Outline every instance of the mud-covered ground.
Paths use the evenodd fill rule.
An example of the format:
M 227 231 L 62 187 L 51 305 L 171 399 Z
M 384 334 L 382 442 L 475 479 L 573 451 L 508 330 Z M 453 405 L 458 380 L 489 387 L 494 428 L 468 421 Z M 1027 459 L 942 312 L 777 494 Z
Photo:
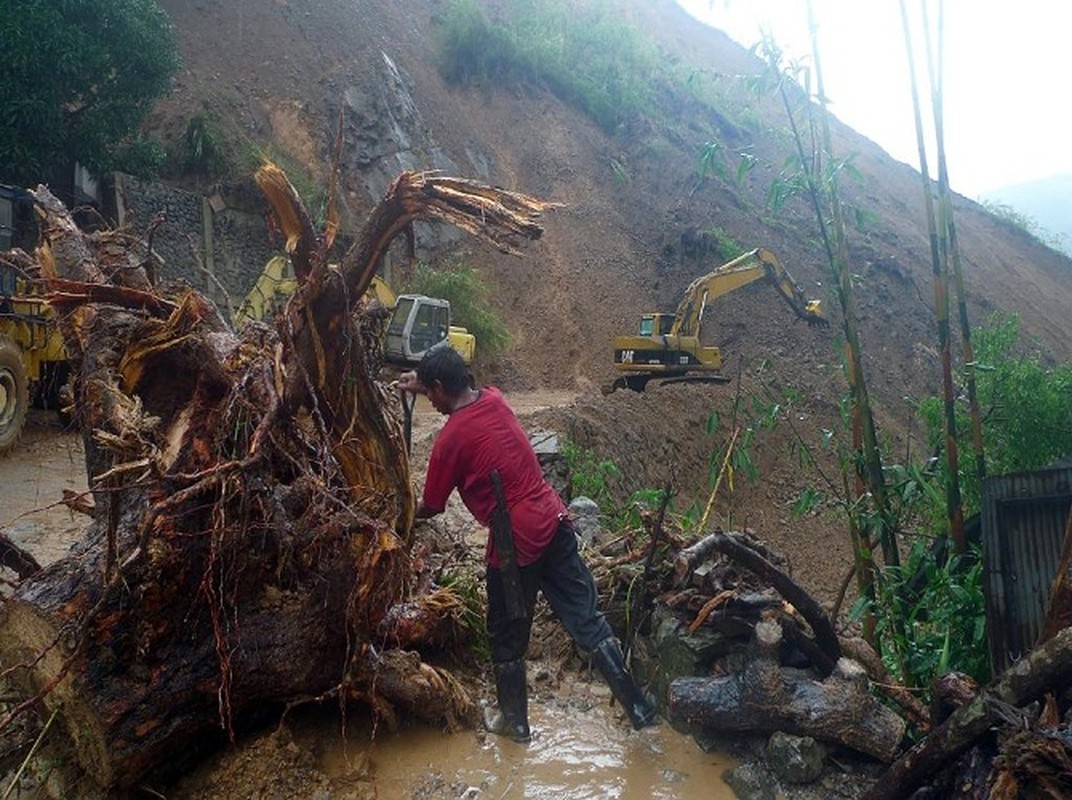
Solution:
M 449 733 L 420 726 L 396 731 L 370 728 L 366 709 L 354 706 L 342 713 L 334 703 L 305 705 L 252 727 L 232 746 L 223 744 L 189 762 L 177 753 L 178 778 L 144 789 L 175 800 L 230 798 L 420 798 L 424 800 L 455 798 L 733 798 L 721 776 L 726 769 L 756 751 L 722 742 L 705 747 L 667 725 L 635 733 L 629 728 L 602 681 L 589 672 L 543 604 L 528 656 L 534 743 L 525 748 L 471 731 Z M 725 411 L 733 396 L 725 388 L 657 387 L 641 395 L 623 391 L 607 397 L 559 392 L 514 393 L 508 396 L 528 430 L 552 430 L 616 462 L 621 472 L 619 491 L 659 486 L 670 477 L 684 500 L 707 496 L 707 466 L 720 434 L 706 434 L 708 416 Z M 84 519 L 59 503 L 64 491 L 83 492 L 86 482 L 80 436 L 62 429 L 54 415 L 35 411 L 17 454 L 0 461 L 0 529 L 45 563 L 61 557 L 84 529 Z M 781 541 L 796 544 L 794 558 L 817 585 L 839 571 L 829 558 L 814 558 L 812 548 L 830 548 L 782 528 L 789 489 L 762 481 L 754 486 L 739 480 L 757 507 L 748 509 L 736 491 L 721 490 L 714 515 L 723 524 L 746 523 L 761 536 L 782 533 Z M 484 533 L 454 496 L 445 515 L 421 526 L 417 537 L 467 546 L 474 571 L 479 570 Z M 419 485 L 432 441 L 444 419 L 422 400 L 415 411 L 412 458 Z M 867 776 L 834 774 L 811 788 L 798 790 L 792 797 L 854 797 Z M 464 676 L 483 699 L 491 699 L 485 675 Z

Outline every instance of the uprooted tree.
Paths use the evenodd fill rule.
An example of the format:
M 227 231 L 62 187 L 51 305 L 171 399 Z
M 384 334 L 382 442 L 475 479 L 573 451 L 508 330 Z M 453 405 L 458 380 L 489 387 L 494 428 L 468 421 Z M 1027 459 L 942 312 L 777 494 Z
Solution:
M 282 171 L 268 164 L 256 174 L 286 240 L 300 286 L 272 327 L 253 323 L 234 333 L 213 304 L 193 289 L 165 291 L 153 283 L 152 255 L 139 240 L 118 232 L 85 235 L 46 188 L 36 190 L 45 240 L 37 257 L 75 372 L 76 415 L 85 440 L 93 519 L 68 557 L 21 580 L 3 606 L 0 649 L 7 678 L 23 688 L 23 698 L 0 722 L 5 727 L 32 708 L 54 714 L 84 769 L 105 787 L 133 785 L 202 731 L 230 730 L 251 707 L 332 692 L 365 698 L 381 709 L 399 705 L 451 724 L 472 714 L 472 702 L 449 675 L 411 658 L 390 657 L 421 637 L 412 615 L 391 613 L 408 597 L 414 500 L 396 398 L 374 375 L 361 297 L 393 239 L 420 218 L 453 224 L 509 252 L 543 232 L 536 220 L 547 205 L 533 198 L 462 180 L 404 172 L 392 185 L 337 268 L 327 266 L 333 226 L 320 235 Z M 447 616 L 451 604 L 439 596 L 435 612 Z

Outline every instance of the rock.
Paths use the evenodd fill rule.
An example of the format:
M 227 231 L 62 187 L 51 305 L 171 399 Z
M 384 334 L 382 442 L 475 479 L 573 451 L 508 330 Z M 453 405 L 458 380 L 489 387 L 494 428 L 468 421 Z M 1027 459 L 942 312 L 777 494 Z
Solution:
M 722 778 L 733 790 L 739 800 L 776 800 L 778 795 L 776 783 L 767 771 L 757 764 L 747 763 L 725 771 Z
M 535 429 L 529 432 L 529 441 L 535 452 L 545 478 L 565 501 L 569 503 L 571 492 L 571 482 L 569 466 L 564 455 L 561 451 L 558 435 L 552 431 L 541 429 Z
M 653 611 L 651 629 L 652 661 L 650 673 L 645 672 L 644 679 L 654 679 L 653 691 L 660 697 L 664 697 L 671 682 L 677 677 L 709 674 L 712 664 L 746 642 L 752 628 L 729 618 L 717 628 L 705 625 L 690 634 L 687 624 L 676 616 L 672 610 L 659 603 Z
M 601 531 L 600 518 L 600 508 L 594 501 L 586 497 L 582 496 L 574 499 L 569 505 L 569 512 L 581 541 L 585 547 L 591 546 L 598 538 Z
M 822 744 L 811 737 L 794 736 L 776 730 L 770 737 L 767 751 L 769 765 L 778 778 L 788 783 L 801 784 L 814 782 L 822 774 L 826 752 Z

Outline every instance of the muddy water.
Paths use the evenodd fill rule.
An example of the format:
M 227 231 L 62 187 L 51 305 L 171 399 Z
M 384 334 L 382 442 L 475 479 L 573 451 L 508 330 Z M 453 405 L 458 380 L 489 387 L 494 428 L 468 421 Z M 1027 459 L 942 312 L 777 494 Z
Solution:
M 436 800 L 454 798 L 508 800 L 640 800 L 731 800 L 736 796 L 720 777 L 735 761 L 723 754 L 703 752 L 692 739 L 677 732 L 666 724 L 634 732 L 610 705 L 603 685 L 577 683 L 571 696 L 540 699 L 530 705 L 530 720 L 535 736 L 528 746 L 470 731 L 450 734 L 422 727 L 395 734 L 379 732 L 370 743 L 367 732 L 351 737 L 347 748 L 337 740 L 321 753 L 321 770 L 336 778 L 351 774 L 360 763 L 376 787 L 376 796 L 388 800 Z

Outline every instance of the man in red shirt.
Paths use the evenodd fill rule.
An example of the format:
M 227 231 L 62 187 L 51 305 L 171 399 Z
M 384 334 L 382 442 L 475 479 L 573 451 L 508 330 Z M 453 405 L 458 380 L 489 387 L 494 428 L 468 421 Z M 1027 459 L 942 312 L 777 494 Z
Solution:
M 605 618 L 597 609 L 597 590 L 590 571 L 579 555 L 575 530 L 562 499 L 546 481 L 525 432 L 501 393 L 493 387 L 474 389 L 466 364 L 458 353 L 445 345 L 426 354 L 415 371 L 401 375 L 398 385 L 401 390 L 425 394 L 436 409 L 449 418 L 434 442 L 417 519 L 425 519 L 442 512 L 454 488 L 479 523 L 489 527 L 498 505 L 492 473 L 498 472 L 508 512 L 525 614 L 508 613 L 511 582 L 502 569 L 493 536 L 486 546 L 487 625 L 499 711 L 484 718 L 489 730 L 521 742 L 530 740 L 524 655 L 528 645 L 537 593 L 541 591 L 579 649 L 591 656 L 636 729 L 656 723 L 655 710 L 626 670 L 621 648 Z

